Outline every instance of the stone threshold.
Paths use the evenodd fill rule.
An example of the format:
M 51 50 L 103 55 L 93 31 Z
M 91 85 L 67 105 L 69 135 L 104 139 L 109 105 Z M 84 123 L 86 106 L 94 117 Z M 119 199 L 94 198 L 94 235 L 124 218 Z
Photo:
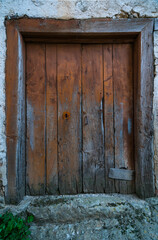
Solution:
M 128 239 L 149 239 L 158 240 L 158 198 L 151 198 L 143 200 L 139 199 L 136 195 L 108 194 L 81 194 L 77 195 L 51 196 L 40 196 L 34 197 L 30 196 L 26 196 L 22 202 L 17 206 L 9 205 L 1 205 L 0 213 L 3 213 L 9 209 L 13 214 L 25 217 L 29 215 L 34 215 L 34 221 L 31 227 L 32 239 L 63 239 L 61 240 L 69 239 L 86 240 L 95 239 L 93 240 L 107 239 L 111 240 L 115 239 L 119 240 Z

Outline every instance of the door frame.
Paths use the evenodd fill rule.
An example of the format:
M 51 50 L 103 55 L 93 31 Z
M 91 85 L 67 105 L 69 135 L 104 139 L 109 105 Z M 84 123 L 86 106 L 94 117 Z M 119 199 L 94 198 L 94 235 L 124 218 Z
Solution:
M 61 42 L 70 42 L 105 43 L 130 42 L 134 42 L 134 148 L 136 193 L 139 197 L 144 198 L 151 197 L 155 195 L 153 151 L 153 97 L 154 75 L 153 40 L 153 32 L 154 20 L 149 18 L 145 19 L 97 19 L 75 20 L 38 19 L 37 19 L 23 18 L 17 19 L 6 19 L 7 45 L 6 72 L 6 134 L 7 156 L 7 178 L 8 182 L 6 192 L 6 202 L 11 203 L 18 203 L 25 195 L 25 170 L 26 166 L 25 157 L 25 139 L 26 135 L 25 114 L 25 42 L 30 41 L 36 42 L 43 41 L 60 43 Z

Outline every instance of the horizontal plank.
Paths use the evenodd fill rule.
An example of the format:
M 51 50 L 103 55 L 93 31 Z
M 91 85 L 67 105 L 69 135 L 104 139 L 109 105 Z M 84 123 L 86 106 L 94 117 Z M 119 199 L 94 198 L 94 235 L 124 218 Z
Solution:
M 157 31 L 158 29 L 158 17 L 156 20 L 155 18 L 154 30 Z
M 120 169 L 114 168 L 110 168 L 109 174 L 109 178 L 123 180 L 129 181 L 134 180 L 134 175 L 135 171 L 134 170 Z
M 154 20 L 152 19 L 98 19 L 74 20 L 74 19 L 67 21 L 68 20 L 46 19 L 33 19 L 21 18 L 23 19 L 8 21 L 7 24 L 10 22 L 13 24 L 15 23 L 16 26 L 21 33 L 24 34 L 28 33 L 29 35 L 32 33 L 68 33 L 66 34 L 73 33 L 116 33 L 138 33 L 142 31 L 146 24 Z
M 135 37 L 132 35 L 126 36 L 126 35 L 114 38 L 114 36 L 111 36 L 111 38 L 108 34 L 108 37 L 102 36 L 97 36 L 97 38 L 93 38 L 89 36 L 82 37 L 82 36 L 77 37 L 77 38 L 73 35 L 69 35 L 68 37 L 64 36 L 65 37 L 57 35 L 59 36 L 55 37 L 53 36 L 47 37 L 32 37 L 26 36 L 25 38 L 25 42 L 29 42 L 44 43 L 42 42 L 51 43 L 56 43 L 54 44 L 61 43 L 72 43 L 70 44 L 77 43 L 89 43 L 93 44 L 106 43 L 106 44 L 113 43 L 132 43 L 135 41 Z

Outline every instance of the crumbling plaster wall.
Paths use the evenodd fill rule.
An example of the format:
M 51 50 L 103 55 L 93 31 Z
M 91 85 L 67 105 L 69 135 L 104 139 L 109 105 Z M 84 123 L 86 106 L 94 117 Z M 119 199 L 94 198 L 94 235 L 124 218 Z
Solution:
M 4 22 L 6 17 L 10 18 L 14 16 L 15 17 L 20 17 L 25 15 L 29 17 L 69 19 L 75 18 L 79 19 L 92 18 L 142 18 L 147 17 L 154 18 L 158 18 L 158 0 L 0 0 L 0 189 L 2 186 L 6 186 L 7 182 L 6 173 L 6 147 L 5 124 L 5 71 L 6 49 L 6 31 Z M 158 193 L 158 31 L 154 31 L 154 45 L 155 67 L 154 92 L 153 115 L 154 113 L 154 155 L 155 171 L 157 191 Z

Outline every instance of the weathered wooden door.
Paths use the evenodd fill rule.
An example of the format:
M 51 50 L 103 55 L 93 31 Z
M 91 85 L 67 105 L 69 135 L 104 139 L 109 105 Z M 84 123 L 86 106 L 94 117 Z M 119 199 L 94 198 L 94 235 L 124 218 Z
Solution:
M 27 43 L 26 60 L 26 101 L 27 111 L 26 161 L 26 165 L 27 179 L 26 177 L 27 194 L 35 195 L 52 194 L 64 194 L 116 192 L 125 193 L 130 193 L 134 192 L 134 177 L 132 176 L 134 168 L 133 145 L 133 110 L 134 106 L 133 93 L 133 48 L 132 44 L 61 44 Z

